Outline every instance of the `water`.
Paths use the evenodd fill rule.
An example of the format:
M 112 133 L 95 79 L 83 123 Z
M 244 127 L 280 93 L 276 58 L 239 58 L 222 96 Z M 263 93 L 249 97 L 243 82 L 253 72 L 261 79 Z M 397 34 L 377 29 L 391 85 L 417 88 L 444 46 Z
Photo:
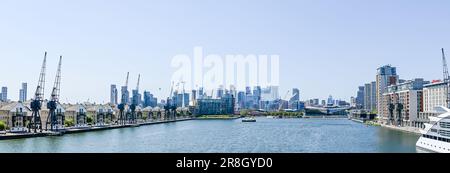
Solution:
M 224 120 L 198 120 L 138 127 L 67 135 L 60 137 L 33 138 L 4 141 L 0 141 L 0 152 L 17 153 L 118 153 L 165 153 L 169 152 L 180 153 L 266 153 L 396 153 L 412 153 L 416 152 L 415 144 L 419 137 L 417 135 L 400 132 L 378 127 L 367 126 L 344 119 L 340 120 L 322 119 L 274 119 L 258 118 L 256 123 L 243 123 L 239 120 L 228 121 Z

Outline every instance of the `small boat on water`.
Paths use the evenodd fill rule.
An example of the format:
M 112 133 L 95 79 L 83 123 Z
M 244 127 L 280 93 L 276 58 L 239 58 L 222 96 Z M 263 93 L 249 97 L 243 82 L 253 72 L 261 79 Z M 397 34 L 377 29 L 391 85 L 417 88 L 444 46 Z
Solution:
M 246 117 L 248 118 L 245 118 L 241 121 L 244 122 L 256 122 L 256 119 L 251 117 Z

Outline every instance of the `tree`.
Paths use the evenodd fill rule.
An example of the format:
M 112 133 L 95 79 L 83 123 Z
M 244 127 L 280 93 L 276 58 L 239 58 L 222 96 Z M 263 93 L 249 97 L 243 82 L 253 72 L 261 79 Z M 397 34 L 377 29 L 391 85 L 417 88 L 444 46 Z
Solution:
M 69 118 L 71 119 L 67 119 L 64 121 L 65 127 L 71 127 L 75 125 L 74 120 L 75 119 Z
M 92 116 L 88 116 L 87 115 L 86 120 L 88 124 L 92 124 L 94 121 Z
M 5 131 L 7 127 L 6 123 L 4 121 L 0 121 L 0 131 Z

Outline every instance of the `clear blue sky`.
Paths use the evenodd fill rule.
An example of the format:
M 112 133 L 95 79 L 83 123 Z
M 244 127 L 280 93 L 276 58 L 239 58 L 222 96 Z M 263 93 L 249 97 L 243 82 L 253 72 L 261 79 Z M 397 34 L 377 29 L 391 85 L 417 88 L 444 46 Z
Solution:
M 282 94 L 289 88 L 296 87 L 301 89 L 302 99 L 315 97 L 324 98 L 331 94 L 337 98 L 347 99 L 356 94 L 358 85 L 374 80 L 377 67 L 386 64 L 397 66 L 401 78 L 408 79 L 422 77 L 428 80 L 442 78 L 440 47 L 447 48 L 450 58 L 450 1 L 446 0 L 425 1 L 421 0 L 272 0 L 188 0 L 82 0 L 72 1 L 50 0 L 3 0 L 0 4 L 0 85 L 9 87 L 10 99 L 17 100 L 20 83 L 24 81 L 29 83 L 29 97 L 34 93 L 44 51 L 49 51 L 46 99 L 53 82 L 59 54 L 64 55 L 61 101 L 86 101 L 109 102 L 109 88 L 112 83 L 123 85 L 127 71 L 131 72 L 130 86 L 135 87 L 138 72 L 142 74 L 141 88 L 149 90 L 161 97 L 167 97 L 170 86 L 170 78 L 174 70 L 170 66 L 171 59 L 174 55 L 186 53 L 190 55 L 194 46 L 203 46 L 207 53 L 266 54 L 280 54 Z

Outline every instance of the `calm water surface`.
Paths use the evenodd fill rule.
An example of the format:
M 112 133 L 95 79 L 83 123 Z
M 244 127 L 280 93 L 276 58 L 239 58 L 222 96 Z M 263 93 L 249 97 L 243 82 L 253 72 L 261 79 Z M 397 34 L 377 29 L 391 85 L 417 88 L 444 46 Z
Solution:
M 239 120 L 226 121 L 216 120 L 206 121 L 198 120 L 138 127 L 67 135 L 60 137 L 33 138 L 7 141 L 0 141 L 0 152 L 15 153 L 99 153 L 168 153 L 193 153 L 231 153 L 325 153 L 346 153 L 350 152 L 363 153 L 411 153 L 416 152 L 415 144 L 420 136 L 376 127 L 367 126 L 344 119 L 340 120 L 330 119 L 273 119 L 259 118 L 257 123 L 243 123 Z

